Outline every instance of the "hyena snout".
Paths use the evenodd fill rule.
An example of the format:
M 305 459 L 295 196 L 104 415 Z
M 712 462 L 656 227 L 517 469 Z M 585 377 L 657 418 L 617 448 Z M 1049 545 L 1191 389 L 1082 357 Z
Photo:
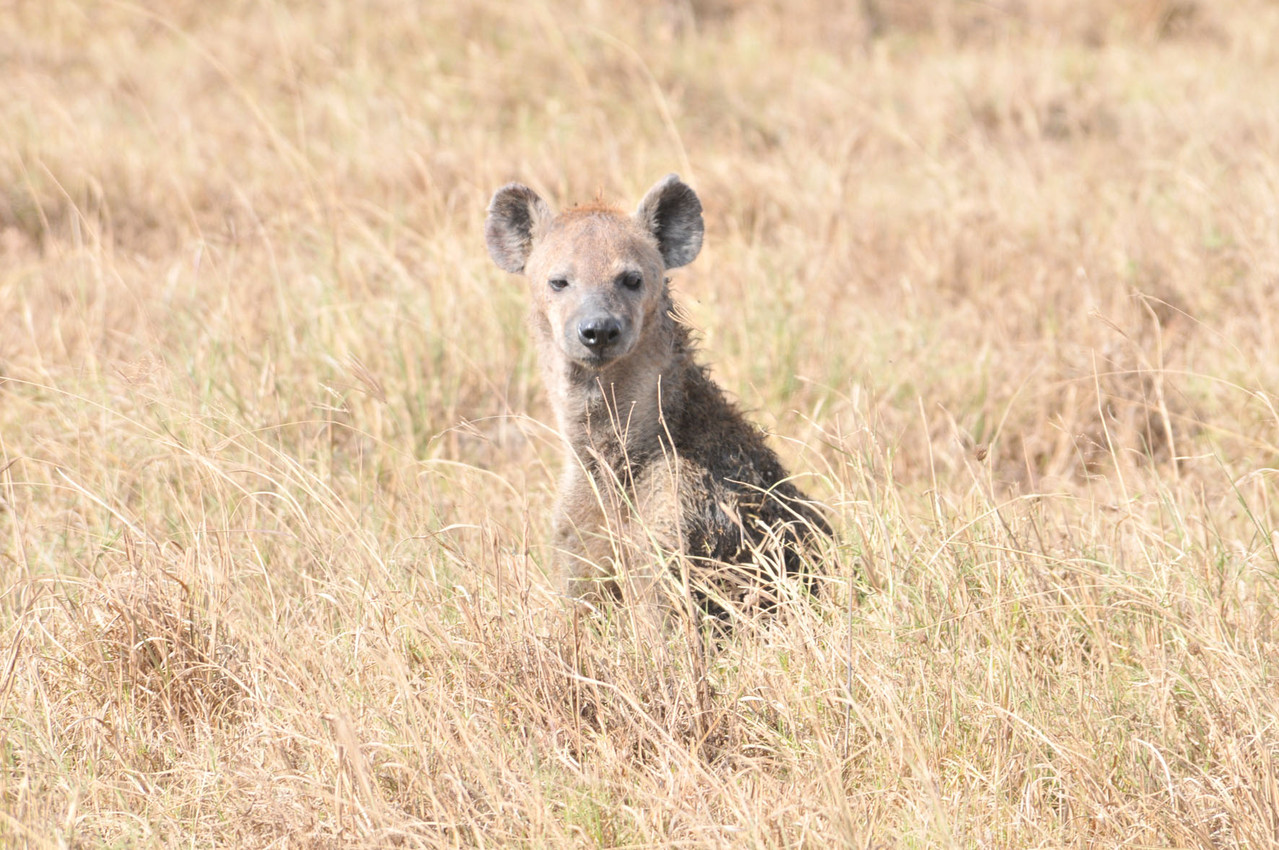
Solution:
M 617 318 L 609 316 L 599 316 L 583 319 L 578 325 L 578 336 L 581 342 L 591 350 L 603 350 L 617 342 L 621 335 L 621 322 Z
M 577 311 L 567 323 L 563 331 L 566 352 L 581 362 L 598 365 L 612 361 L 628 353 L 632 346 L 634 325 L 625 315 L 619 315 L 608 310 L 597 308 Z

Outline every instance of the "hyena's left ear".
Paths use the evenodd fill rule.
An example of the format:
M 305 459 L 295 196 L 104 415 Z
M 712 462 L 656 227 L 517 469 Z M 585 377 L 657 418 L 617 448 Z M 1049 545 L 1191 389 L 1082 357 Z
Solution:
M 675 174 L 669 174 L 650 189 L 639 205 L 634 218 L 656 238 L 666 268 L 672 269 L 691 263 L 700 251 L 703 239 L 704 227 L 702 217 L 702 206 L 695 192 Z
M 522 272 L 535 240 L 540 237 L 553 218 L 552 210 L 532 189 L 517 183 L 510 183 L 498 190 L 490 201 L 485 226 L 485 237 L 490 256 L 499 267 L 506 271 L 517 274 Z

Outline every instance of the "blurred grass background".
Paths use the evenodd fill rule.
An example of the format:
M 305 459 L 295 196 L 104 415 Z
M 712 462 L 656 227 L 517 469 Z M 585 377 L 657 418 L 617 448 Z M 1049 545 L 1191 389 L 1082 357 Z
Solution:
M 674 0 L 649 4 L 598 2 L 133 3 L 0 1 L 0 480 L 0 837 L 31 846 L 735 845 L 762 846 L 1269 846 L 1279 823 L 1275 628 L 1279 234 L 1279 7 L 1272 2 L 1058 2 Z M 707 210 L 706 250 L 674 283 L 717 377 L 767 429 L 808 490 L 829 504 L 840 542 L 821 603 L 704 651 L 685 634 L 639 636 L 624 618 L 579 622 L 556 601 L 541 548 L 560 450 L 524 331 L 524 284 L 491 266 L 480 234 L 488 196 L 509 179 L 528 183 L 559 207 L 600 194 L 629 208 L 655 179 L 674 169 L 696 188 Z

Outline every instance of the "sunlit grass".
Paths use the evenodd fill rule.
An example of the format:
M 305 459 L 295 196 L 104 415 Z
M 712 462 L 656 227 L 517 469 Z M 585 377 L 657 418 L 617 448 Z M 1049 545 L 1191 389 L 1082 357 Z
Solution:
M 1279 10 L 1263 3 L 964 3 L 674 2 L 641 6 L 386 3 L 366 5 L 20 2 L 0 10 L 0 127 L 0 748 L 0 838 L 16 846 L 1152 846 L 1269 846 L 1278 814 L 1276 642 L 1279 295 Z M 707 209 L 707 249 L 674 283 L 718 380 L 750 411 L 838 529 L 818 598 L 710 640 L 679 618 L 654 631 L 619 609 L 590 617 L 563 605 L 543 547 L 560 453 L 525 331 L 523 282 L 491 267 L 480 232 L 490 192 L 517 178 L 561 206 L 600 195 L 626 205 L 672 169 L 694 185 Z

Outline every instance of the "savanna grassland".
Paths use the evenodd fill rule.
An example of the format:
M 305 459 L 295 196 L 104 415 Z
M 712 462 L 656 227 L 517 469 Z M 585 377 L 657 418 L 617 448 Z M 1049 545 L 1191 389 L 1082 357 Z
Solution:
M 1275 3 L 680 0 L 665 2 L 86 2 L 0 0 L 0 845 L 41 847 L 722 846 L 793 847 L 1268 847 L 1279 829 L 1279 333 L 1279 7 Z M 560 450 L 524 326 L 526 283 L 493 267 L 481 236 L 486 202 L 500 184 L 520 179 L 560 206 L 598 196 L 629 205 L 670 170 L 688 180 L 706 204 L 706 249 L 673 283 L 716 376 L 761 426 L 837 529 L 818 598 L 710 640 L 687 621 L 654 635 L 617 610 L 575 615 L 558 596 L 544 545 Z

